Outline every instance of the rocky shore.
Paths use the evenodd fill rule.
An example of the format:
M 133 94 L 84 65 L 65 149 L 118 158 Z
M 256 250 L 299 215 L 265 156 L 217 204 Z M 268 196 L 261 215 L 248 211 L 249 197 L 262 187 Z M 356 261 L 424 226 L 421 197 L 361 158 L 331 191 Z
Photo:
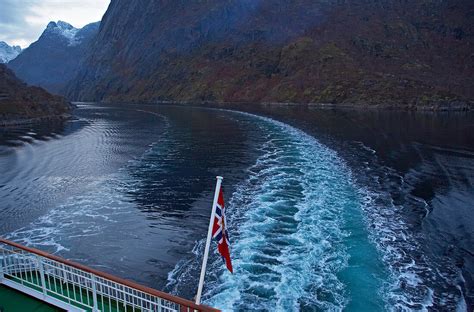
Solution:
M 292 106 L 327 109 L 339 109 L 362 110 L 384 110 L 407 111 L 441 112 L 448 111 L 453 112 L 474 111 L 474 102 L 458 100 L 456 101 L 434 101 L 422 104 L 413 105 L 399 104 L 392 102 L 381 102 L 380 104 L 360 103 L 310 103 L 288 102 L 239 102 L 235 101 L 229 102 L 207 101 L 174 101 L 170 100 L 148 101 L 133 100 L 129 101 L 113 101 L 113 103 L 134 104 L 146 104 L 169 105 L 198 106 L 216 108 L 229 108 L 233 109 L 248 106 Z M 112 103 L 112 101 L 105 101 L 102 103 Z

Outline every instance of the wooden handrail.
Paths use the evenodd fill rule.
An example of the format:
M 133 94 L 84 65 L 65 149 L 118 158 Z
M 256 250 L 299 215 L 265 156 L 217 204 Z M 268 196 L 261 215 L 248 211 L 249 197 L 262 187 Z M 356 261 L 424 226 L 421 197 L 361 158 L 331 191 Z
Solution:
M 90 268 L 84 265 L 79 264 L 62 258 L 31 247 L 27 247 L 17 243 L 4 239 L 0 238 L 0 243 L 1 243 L 44 257 L 61 263 L 75 268 L 118 283 L 129 287 L 178 304 L 185 307 L 202 312 L 219 312 L 220 310 L 204 305 L 198 305 L 191 301 L 159 291 L 149 287 L 141 285 L 131 281 L 117 277 L 113 275 Z

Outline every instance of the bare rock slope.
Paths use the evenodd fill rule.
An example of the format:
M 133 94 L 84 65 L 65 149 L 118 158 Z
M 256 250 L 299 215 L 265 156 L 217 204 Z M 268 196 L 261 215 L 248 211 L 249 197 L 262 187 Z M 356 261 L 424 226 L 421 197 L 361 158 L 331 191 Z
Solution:
M 69 98 L 78 100 L 135 101 L 173 100 L 186 101 L 326 103 L 339 104 L 399 106 L 410 108 L 466 108 L 471 106 L 474 95 L 474 57 L 473 52 L 474 2 L 467 0 L 425 0 L 403 1 L 381 0 L 356 1 L 330 0 L 317 1 L 311 0 L 240 0 L 218 1 L 113 0 L 110 4 L 89 54 L 75 79 L 68 84 L 66 93 Z

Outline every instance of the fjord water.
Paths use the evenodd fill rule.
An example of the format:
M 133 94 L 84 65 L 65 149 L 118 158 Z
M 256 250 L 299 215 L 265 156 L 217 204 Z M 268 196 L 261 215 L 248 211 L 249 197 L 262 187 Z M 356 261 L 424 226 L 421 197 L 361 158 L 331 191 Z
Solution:
M 71 122 L 0 130 L 0 151 L 0 235 L 42 249 L 96 268 L 189 298 L 194 297 L 216 175 L 223 175 L 235 274 L 227 274 L 218 255 L 212 253 L 205 291 L 205 302 L 226 310 L 295 311 L 343 310 L 354 311 L 375 311 L 395 309 L 430 309 L 469 310 L 472 297 L 472 224 L 473 176 L 472 116 L 467 114 L 453 116 L 361 113 L 287 108 L 246 108 L 251 114 L 222 110 L 172 106 L 80 104 Z

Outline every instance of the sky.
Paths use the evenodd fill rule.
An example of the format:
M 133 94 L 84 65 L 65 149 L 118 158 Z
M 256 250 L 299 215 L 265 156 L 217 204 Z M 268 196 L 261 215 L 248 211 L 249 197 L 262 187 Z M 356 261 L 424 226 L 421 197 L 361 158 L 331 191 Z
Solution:
M 27 47 L 33 42 L 37 40 L 50 21 L 56 21 L 61 20 L 70 23 L 76 28 L 80 28 L 89 23 L 100 21 L 107 8 L 111 0 L 0 0 L 0 41 L 4 41 L 10 45 L 19 45 L 23 48 Z

